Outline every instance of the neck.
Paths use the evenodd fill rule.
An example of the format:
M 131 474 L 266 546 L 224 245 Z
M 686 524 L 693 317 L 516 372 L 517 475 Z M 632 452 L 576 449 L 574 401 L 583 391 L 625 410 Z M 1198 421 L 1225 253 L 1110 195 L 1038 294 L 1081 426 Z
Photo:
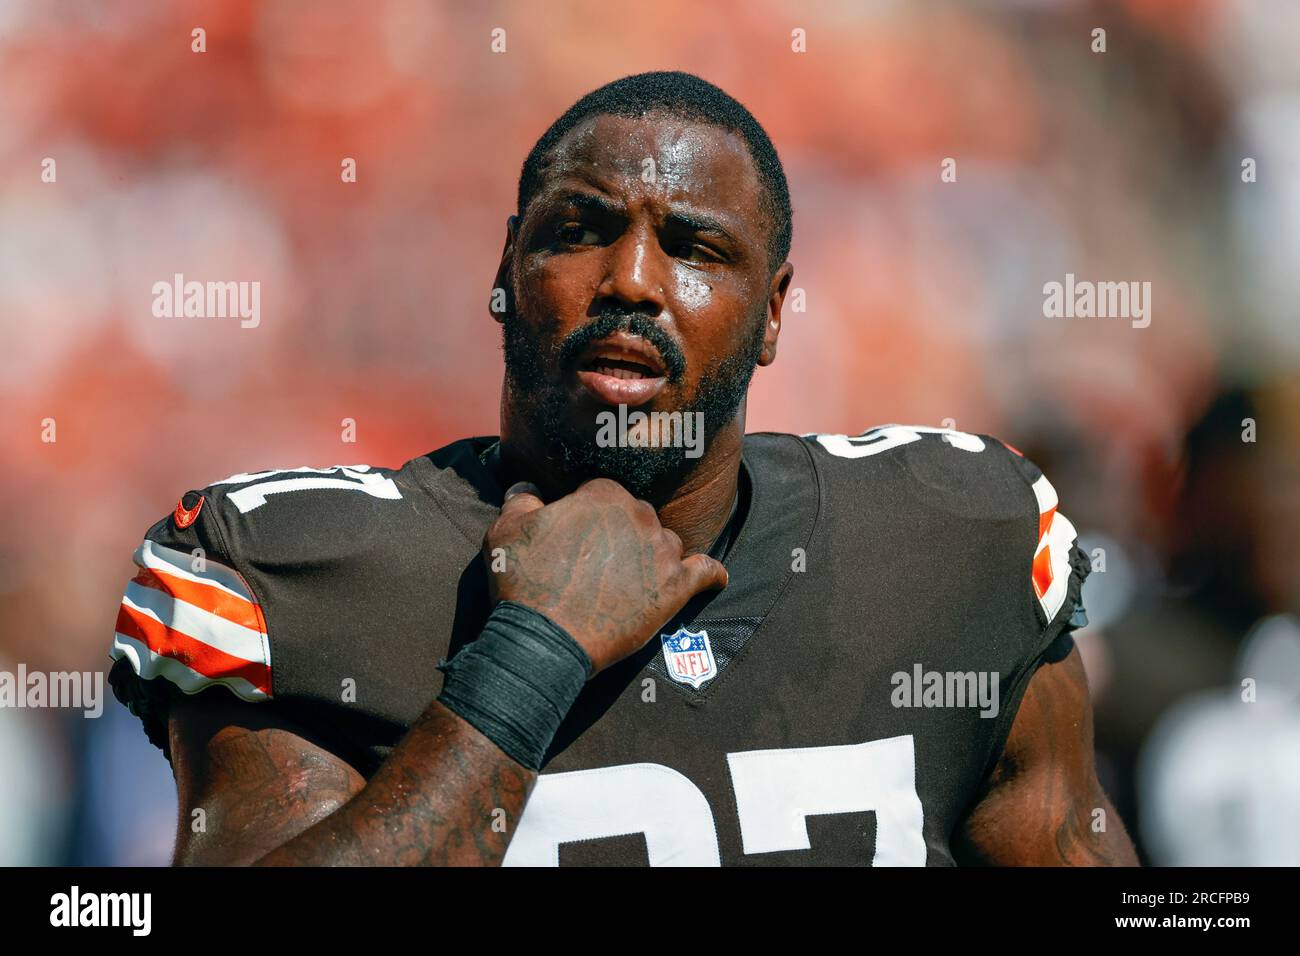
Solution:
M 657 510 L 661 525 L 677 534 L 683 543 L 683 555 L 705 552 L 721 533 L 730 518 L 737 491 L 743 443 L 745 408 L 743 402 L 733 421 L 714 438 L 694 469 Z M 548 503 L 573 491 L 576 486 L 573 476 L 565 473 L 530 441 L 523 430 L 511 428 L 509 411 L 503 407 L 500 452 L 503 486 L 527 480 L 538 486 Z
M 698 466 L 657 512 L 661 525 L 675 532 L 682 539 L 684 555 L 706 552 L 726 525 L 731 515 L 737 491 L 743 439 L 743 415 L 738 417 L 734 436 L 729 427 L 727 435 L 718 435 Z

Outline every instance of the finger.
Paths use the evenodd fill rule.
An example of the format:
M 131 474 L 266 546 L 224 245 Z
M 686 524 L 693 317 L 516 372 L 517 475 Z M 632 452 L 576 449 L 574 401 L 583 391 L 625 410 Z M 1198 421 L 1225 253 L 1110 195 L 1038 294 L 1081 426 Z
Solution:
M 501 516 L 522 515 L 544 507 L 544 503 L 540 497 L 540 491 L 535 484 L 527 482 L 517 482 L 506 491 L 501 511 Z
M 690 591 L 692 595 L 711 588 L 725 588 L 729 581 L 729 575 L 725 567 L 715 559 L 705 554 L 695 554 L 684 559 L 682 564 L 687 573 Z
M 504 493 L 504 500 L 509 500 L 514 496 L 520 494 L 529 494 L 539 498 L 541 497 L 540 489 L 533 483 L 526 481 L 520 481 L 511 485 Z
M 649 526 L 657 525 L 659 522 L 657 511 L 651 503 L 642 499 L 636 499 L 633 508 L 635 516 L 642 524 Z

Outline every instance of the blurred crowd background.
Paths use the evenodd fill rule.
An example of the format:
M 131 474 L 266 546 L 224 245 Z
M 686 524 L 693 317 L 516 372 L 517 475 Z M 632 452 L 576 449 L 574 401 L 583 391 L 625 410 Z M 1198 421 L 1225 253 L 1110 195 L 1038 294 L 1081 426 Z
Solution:
M 501 357 L 487 302 L 523 157 L 548 124 L 583 93 L 615 77 L 654 68 L 694 71 L 742 100 L 767 128 L 786 165 L 795 211 L 792 260 L 808 309 L 786 317 L 779 362 L 755 376 L 750 430 L 857 433 L 874 423 L 907 422 L 998 434 L 1041 464 L 1103 567 L 1084 591 L 1092 625 L 1078 635 L 1095 697 L 1100 773 L 1150 863 L 1300 864 L 1300 255 L 1300 5 L 1287 0 L 885 2 L 881 0 L 439 3 L 410 0 L 0 2 L 0 661 L 0 670 L 106 670 L 115 611 L 140 537 L 186 490 L 247 469 L 356 463 L 395 465 L 463 435 L 495 433 Z M 63 710 L 0 710 L 0 863 L 153 864 L 170 860 L 176 806 L 169 766 L 105 685 L 105 714 L 95 721 Z M 154 318 L 152 285 L 173 277 L 261 282 L 262 322 Z M 1152 282 L 1151 323 L 1044 317 L 1043 283 L 1079 279 Z M 343 157 L 357 160 L 358 182 L 339 181 Z M 340 443 L 342 419 L 356 420 L 356 444 Z M 957 182 L 940 182 L 941 161 L 956 159 Z M 191 52 L 193 28 L 206 29 L 206 53 Z M 57 182 L 40 179 L 45 158 L 56 159 Z M 794 29 L 806 30 L 806 53 L 791 51 Z M 57 441 L 42 442 L 43 420 L 55 419 Z

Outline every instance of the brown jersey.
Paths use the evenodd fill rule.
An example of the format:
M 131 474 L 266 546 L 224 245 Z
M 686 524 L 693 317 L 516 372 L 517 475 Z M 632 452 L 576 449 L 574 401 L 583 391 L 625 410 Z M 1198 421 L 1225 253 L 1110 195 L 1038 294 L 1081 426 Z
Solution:
M 696 597 L 640 651 L 590 680 L 561 727 L 507 853 L 505 864 L 951 865 L 949 839 L 997 761 L 1027 682 L 1039 664 L 1069 652 L 1069 628 L 1081 622 L 1080 589 L 1089 568 L 1051 487 L 1033 465 L 995 439 L 936 429 L 884 426 L 859 436 L 756 434 L 745 437 L 739 504 L 718 552 L 729 570 L 729 587 Z M 369 777 L 442 687 L 438 664 L 477 636 L 490 610 L 480 544 L 504 493 L 486 460 L 495 438 L 460 440 L 394 470 L 359 465 L 240 474 L 183 496 L 174 513 L 150 528 L 135 556 L 140 569 L 124 595 L 113 644 L 112 686 L 166 753 L 166 711 L 175 694 L 225 693 L 281 711 Z

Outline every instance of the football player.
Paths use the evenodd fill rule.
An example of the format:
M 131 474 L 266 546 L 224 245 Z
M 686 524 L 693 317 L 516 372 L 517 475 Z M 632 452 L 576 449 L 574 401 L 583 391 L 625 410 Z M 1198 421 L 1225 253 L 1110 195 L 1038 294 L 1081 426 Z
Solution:
M 766 132 L 734 98 L 691 74 L 658 72 L 624 78 L 583 97 L 548 129 L 525 160 L 490 306 L 506 347 L 499 437 L 466 438 L 393 469 L 357 465 L 242 473 L 189 493 L 143 538 L 116 625 L 111 683 L 171 761 L 179 793 L 177 864 L 766 865 L 1130 864 L 1134 851 L 1094 773 L 1090 695 L 1069 630 L 1083 621 L 1079 590 L 1089 567 L 1046 479 L 1013 449 L 985 436 L 891 425 L 856 435 L 745 434 L 746 391 L 755 368 L 774 362 L 790 278 L 791 207 L 784 172 Z

